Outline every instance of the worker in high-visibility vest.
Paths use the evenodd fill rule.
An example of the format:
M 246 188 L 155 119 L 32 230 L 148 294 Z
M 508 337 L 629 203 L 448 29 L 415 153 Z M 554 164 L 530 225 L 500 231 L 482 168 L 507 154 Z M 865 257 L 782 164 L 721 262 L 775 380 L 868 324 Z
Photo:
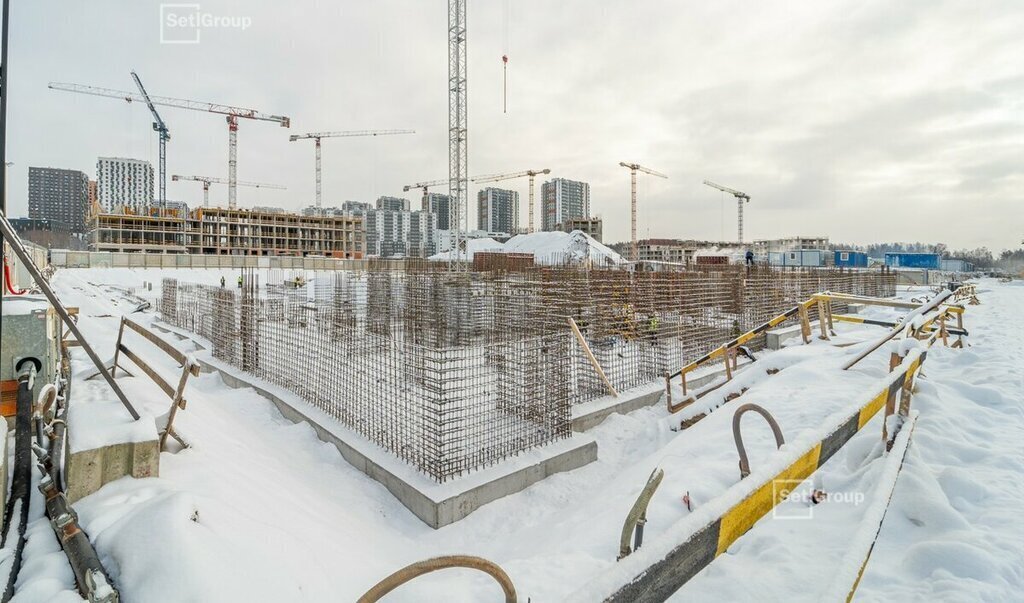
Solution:
M 237 286 L 239 289 L 242 288 L 243 280 L 243 276 L 240 274 L 237 278 Z
M 647 335 L 652 345 L 657 345 L 657 340 L 659 323 L 659 319 L 654 315 L 649 317 L 647 328 L 648 332 Z

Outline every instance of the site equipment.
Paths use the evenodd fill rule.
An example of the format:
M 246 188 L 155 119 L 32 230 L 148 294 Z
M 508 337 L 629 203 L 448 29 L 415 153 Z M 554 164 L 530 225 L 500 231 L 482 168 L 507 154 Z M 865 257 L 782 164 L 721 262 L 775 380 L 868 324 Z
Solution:
M 149 106 L 156 105 L 225 115 L 228 124 L 229 138 L 228 182 L 228 200 L 230 209 L 236 208 L 237 192 L 237 141 L 238 119 L 241 118 L 278 123 L 281 127 L 290 127 L 290 117 L 266 114 L 250 109 L 221 104 L 167 97 L 149 96 L 145 97 L 129 92 L 70 83 L 51 82 L 48 87 L 52 89 L 112 98 L 117 98 L 130 102 L 136 101 L 145 103 Z
M 744 238 L 743 231 L 743 217 L 744 203 L 749 202 L 750 198 L 748 194 L 715 183 L 704 179 L 703 184 L 719 190 L 723 192 L 731 194 L 737 199 L 738 205 L 738 242 L 742 243 Z
M 637 226 L 637 198 L 636 179 L 638 171 L 651 175 L 667 179 L 667 176 L 659 172 L 644 167 L 635 163 L 620 162 L 620 166 L 630 169 L 631 173 L 631 236 L 630 261 L 638 261 Z
M 158 132 L 159 136 L 159 178 L 158 182 L 159 190 L 159 195 L 158 199 L 162 210 L 166 208 L 166 144 L 170 137 L 169 130 L 156 109 L 136 72 L 133 70 L 131 73 L 137 87 L 152 115 L 155 120 L 152 125 L 154 131 Z
M 194 181 L 201 182 L 203 186 L 203 207 L 209 207 L 209 189 L 211 184 L 229 184 L 229 181 L 220 178 L 201 176 L 194 176 L 172 175 L 172 181 Z M 286 190 L 285 186 L 272 184 L 241 181 L 237 181 L 233 184 L 237 186 L 243 186 L 257 188 L 263 188 L 281 190 Z
M 302 139 L 313 139 L 315 142 L 315 166 L 316 188 L 315 207 L 320 208 L 322 204 L 321 185 L 322 180 L 321 155 L 321 139 L 332 137 L 353 137 L 376 136 L 404 134 L 415 134 L 414 130 L 363 130 L 359 131 L 318 132 L 295 135 L 290 135 L 289 140 L 293 142 Z

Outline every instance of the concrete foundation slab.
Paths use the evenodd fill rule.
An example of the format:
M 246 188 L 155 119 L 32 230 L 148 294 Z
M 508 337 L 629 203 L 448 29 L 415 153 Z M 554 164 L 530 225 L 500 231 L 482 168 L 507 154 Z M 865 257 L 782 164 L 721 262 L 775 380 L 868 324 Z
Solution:
M 570 437 L 526 452 L 488 468 L 438 484 L 365 438 L 341 425 L 338 421 L 302 400 L 290 391 L 243 374 L 204 353 L 198 360 L 204 372 L 217 372 L 229 387 L 252 389 L 272 402 L 285 418 L 297 423 L 307 423 L 313 428 L 319 439 L 333 445 L 347 462 L 383 485 L 416 516 L 435 529 L 462 519 L 485 504 L 520 491 L 550 475 L 579 468 L 597 459 L 597 445 L 594 439 L 584 434 L 574 434 Z M 191 335 L 161 323 L 153 327 L 191 340 Z
M 782 348 L 784 342 L 790 339 L 801 337 L 801 326 L 798 324 L 780 329 L 770 330 L 766 332 L 766 348 L 773 350 L 778 350 Z

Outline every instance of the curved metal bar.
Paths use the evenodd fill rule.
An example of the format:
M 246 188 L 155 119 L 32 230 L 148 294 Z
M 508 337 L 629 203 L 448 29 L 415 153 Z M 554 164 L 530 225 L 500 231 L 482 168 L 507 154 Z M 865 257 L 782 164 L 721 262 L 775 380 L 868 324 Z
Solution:
M 750 473 L 750 469 L 749 462 L 743 442 L 740 427 L 740 421 L 743 414 L 749 411 L 754 411 L 762 416 L 768 423 L 772 430 L 778 448 L 785 443 L 780 427 L 775 419 L 767 410 L 760 406 L 752 403 L 748 403 L 739 407 L 735 412 L 732 423 L 732 429 L 737 450 L 739 457 L 739 464 L 741 479 L 747 477 Z
M 451 555 L 432 558 L 411 564 L 393 573 L 379 582 L 358 599 L 358 603 L 374 603 L 399 586 L 421 575 L 442 569 L 457 567 L 479 570 L 493 577 L 501 587 L 504 593 L 506 603 L 517 603 L 517 597 L 515 588 L 507 574 L 496 564 L 480 557 L 465 555 Z
M 646 522 L 646 512 L 648 505 L 664 476 L 664 469 L 657 468 L 652 473 L 643 489 L 629 512 L 623 526 L 620 539 L 620 552 L 618 558 L 620 560 L 638 548 L 642 542 L 642 532 L 643 526 Z M 630 548 L 629 541 L 634 529 L 638 529 L 634 549 Z

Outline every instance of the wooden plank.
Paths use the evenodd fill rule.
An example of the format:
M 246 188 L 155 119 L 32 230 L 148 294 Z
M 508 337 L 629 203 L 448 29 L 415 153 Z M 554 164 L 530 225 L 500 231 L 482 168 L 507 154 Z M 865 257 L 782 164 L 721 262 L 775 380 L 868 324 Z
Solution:
M 165 428 L 160 436 L 159 443 L 159 450 L 163 450 L 168 434 L 174 435 L 173 422 L 179 408 L 184 407 L 184 401 L 182 397 L 187 380 L 194 366 L 187 363 L 182 370 L 181 376 L 179 380 L 177 388 L 174 393 Z
M 122 324 L 128 327 L 144 337 L 174 359 L 176 363 L 183 366 L 187 363 L 187 357 L 181 352 L 146 328 L 127 318 L 122 318 Z
M 175 390 L 152 368 L 134 353 L 122 344 L 117 347 L 121 352 L 143 370 L 165 393 L 168 397 L 173 398 Z
M 618 393 L 607 377 L 578 327 L 575 321 L 572 317 L 568 317 L 568 321 L 572 330 L 577 338 L 589 361 L 595 371 L 604 383 L 611 396 L 618 397 Z

